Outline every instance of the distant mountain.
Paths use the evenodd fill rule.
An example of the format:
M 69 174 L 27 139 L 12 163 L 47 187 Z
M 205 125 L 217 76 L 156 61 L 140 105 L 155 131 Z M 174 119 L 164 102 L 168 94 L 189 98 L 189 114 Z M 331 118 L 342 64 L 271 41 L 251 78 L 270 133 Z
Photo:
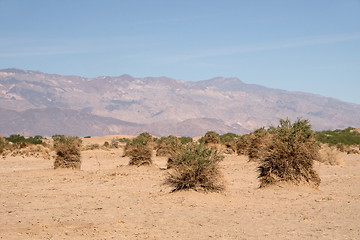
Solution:
M 5 69 L 0 71 L 0 133 L 6 135 L 14 133 L 49 135 L 56 134 L 83 135 L 98 135 L 122 133 L 127 134 L 136 134 L 146 131 L 158 136 L 171 135 L 195 136 L 202 135 L 209 130 L 214 130 L 220 133 L 232 132 L 237 133 L 245 133 L 263 126 L 276 125 L 279 119 L 288 117 L 293 120 L 299 117 L 309 119 L 315 130 L 345 128 L 349 126 L 360 127 L 360 105 L 308 93 L 294 92 L 268 88 L 252 84 L 247 84 L 236 78 L 214 78 L 209 80 L 194 82 L 187 82 L 164 77 L 135 78 L 129 75 L 124 75 L 117 77 L 109 77 L 85 78 L 77 76 L 67 76 L 17 69 Z

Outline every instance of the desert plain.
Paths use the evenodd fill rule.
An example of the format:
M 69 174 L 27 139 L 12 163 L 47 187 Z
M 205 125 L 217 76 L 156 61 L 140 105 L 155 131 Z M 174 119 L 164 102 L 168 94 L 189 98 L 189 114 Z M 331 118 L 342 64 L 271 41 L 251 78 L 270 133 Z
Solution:
M 82 165 L 80 170 L 63 169 L 53 169 L 54 159 L 35 156 L 7 156 L 0 159 L 0 239 L 336 239 L 343 240 L 360 238 L 360 155 L 350 154 L 342 156 L 343 161 L 337 165 L 327 165 L 316 161 L 315 168 L 322 180 L 318 189 L 307 186 L 296 186 L 285 184 L 276 185 L 259 189 L 257 162 L 248 162 L 247 156 L 227 155 L 220 165 L 226 188 L 222 193 L 187 191 L 171 192 L 171 187 L 163 183 L 170 170 L 166 170 L 167 157 L 157 157 L 153 154 L 153 166 L 128 166 L 129 158 L 123 156 L 123 148 L 114 148 L 107 150 L 97 149 L 82 151 L 81 156 Z M 114 136 L 83 138 L 83 145 L 97 143 L 101 145 Z

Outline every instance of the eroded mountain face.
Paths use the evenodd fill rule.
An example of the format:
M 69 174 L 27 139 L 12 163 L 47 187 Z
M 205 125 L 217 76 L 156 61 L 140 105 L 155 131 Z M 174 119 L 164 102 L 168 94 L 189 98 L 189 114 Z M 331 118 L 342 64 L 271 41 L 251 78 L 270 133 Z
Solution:
M 238 133 L 245 133 L 263 126 L 276 125 L 279 118 L 286 118 L 295 119 L 299 117 L 309 119 L 315 130 L 342 128 L 350 126 L 359 127 L 360 111 L 360 105 L 308 93 L 295 92 L 273 89 L 251 84 L 247 84 L 236 78 L 217 78 L 196 82 L 187 82 L 164 77 L 137 78 L 127 75 L 112 77 L 85 78 L 77 76 L 67 76 L 15 69 L 0 70 L 0 108 L 2 108 L 0 118 L 0 131 L 3 135 L 14 133 L 22 133 L 47 135 L 64 133 L 76 135 L 67 131 L 76 130 L 77 135 L 96 135 L 121 133 L 126 134 L 135 134 L 143 131 L 147 131 L 160 136 L 170 134 L 174 135 L 193 136 L 201 135 L 209 130 L 215 130 L 221 133 L 231 132 Z M 51 116 L 51 112 L 57 112 L 56 118 Z M 70 125 L 77 126 L 74 130 Z

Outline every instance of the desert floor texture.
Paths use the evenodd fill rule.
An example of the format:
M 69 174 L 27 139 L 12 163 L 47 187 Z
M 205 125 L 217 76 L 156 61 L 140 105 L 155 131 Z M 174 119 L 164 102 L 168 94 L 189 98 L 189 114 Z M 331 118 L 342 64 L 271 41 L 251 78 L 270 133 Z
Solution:
M 166 157 L 153 157 L 154 165 L 149 167 L 127 166 L 129 159 L 122 156 L 122 149 L 82 151 L 82 170 L 53 169 L 53 160 L 31 157 L 12 157 L 0 158 L 0 239 L 303 239 L 360 239 L 360 155 L 345 155 L 343 164 L 332 166 L 316 162 L 315 167 L 322 180 L 319 189 L 302 186 L 281 185 L 258 189 L 257 163 L 249 162 L 245 156 L 228 155 L 220 165 L 226 184 L 226 190 L 222 193 L 204 193 L 192 191 L 183 191 L 170 193 L 171 188 L 163 184 L 169 170 L 165 169 Z M 98 137 L 85 140 L 103 144 L 106 139 Z

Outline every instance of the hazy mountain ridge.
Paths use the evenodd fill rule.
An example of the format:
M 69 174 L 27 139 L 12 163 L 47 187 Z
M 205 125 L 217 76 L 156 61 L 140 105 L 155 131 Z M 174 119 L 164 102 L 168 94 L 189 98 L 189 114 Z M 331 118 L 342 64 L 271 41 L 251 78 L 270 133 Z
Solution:
M 179 135 L 194 136 L 211 129 L 221 132 L 245 133 L 259 127 L 278 123 L 278 118 L 287 118 L 294 119 L 298 117 L 309 118 L 314 128 L 319 130 L 326 129 L 344 128 L 348 126 L 360 127 L 360 105 L 308 93 L 292 92 L 268 88 L 259 85 L 247 84 L 236 78 L 217 78 L 195 82 L 187 82 L 164 77 L 158 77 L 136 78 L 129 75 L 122 75 L 118 77 L 109 77 L 85 78 L 77 76 L 65 76 L 18 69 L 0 70 L 0 106 L 3 110 L 0 119 L 1 123 L 0 132 L 4 134 L 9 130 L 6 121 L 9 117 L 5 114 L 26 116 L 33 111 L 38 112 L 56 108 L 58 112 L 63 112 L 63 115 L 57 115 L 57 124 L 65 131 L 71 127 L 67 125 L 70 121 L 79 122 L 77 130 L 82 135 L 97 135 L 121 133 L 131 134 L 143 131 L 148 131 L 158 135 Z M 49 126 L 41 131 L 43 135 L 48 135 L 52 130 L 49 125 L 41 124 L 42 121 L 48 121 L 50 117 L 44 114 L 36 118 L 40 124 L 35 132 L 34 125 L 28 125 L 25 130 L 22 122 L 17 123 L 11 128 L 15 133 L 20 131 L 35 134 L 40 131 L 41 126 Z M 96 119 L 96 124 L 81 125 L 81 121 L 89 123 L 90 119 Z M 18 112 L 5 113 L 4 109 L 13 110 Z M 74 116 L 67 120 L 67 115 Z

